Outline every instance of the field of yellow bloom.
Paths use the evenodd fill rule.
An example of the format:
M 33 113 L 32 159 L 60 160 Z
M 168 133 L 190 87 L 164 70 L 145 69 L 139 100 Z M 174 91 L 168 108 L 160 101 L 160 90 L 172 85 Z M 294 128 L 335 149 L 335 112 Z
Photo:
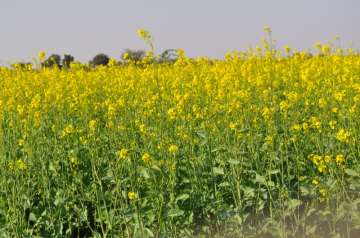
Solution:
M 313 55 L 303 52 L 294 52 L 286 46 L 285 52 L 272 50 L 271 46 L 246 52 L 227 53 L 224 60 L 211 60 L 205 57 L 190 59 L 181 50 L 179 59 L 174 63 L 152 63 L 146 62 L 101 66 L 94 69 L 75 63 L 68 69 L 19 67 L 14 69 L 0 67 L 0 237 L 224 237 L 359 237 L 360 233 L 360 56 L 352 52 L 346 52 L 319 45 L 320 54 Z

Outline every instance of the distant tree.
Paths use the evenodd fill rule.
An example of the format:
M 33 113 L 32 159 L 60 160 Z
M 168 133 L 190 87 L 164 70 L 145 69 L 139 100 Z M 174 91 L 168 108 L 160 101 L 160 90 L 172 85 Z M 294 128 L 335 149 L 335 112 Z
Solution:
M 293 57 L 298 57 L 306 59 L 309 59 L 315 56 L 310 52 L 305 52 L 303 53 L 297 52 L 295 53 L 294 53 L 290 56 Z M 322 57 L 324 55 L 320 54 L 318 55 Z
M 159 61 L 161 63 L 171 63 L 175 62 L 178 58 L 179 57 L 176 49 L 168 49 L 164 51 L 160 54 Z
M 61 59 L 60 55 L 56 54 L 53 54 L 49 56 L 47 60 L 44 61 L 42 65 L 44 66 L 42 67 L 47 67 L 51 68 L 55 66 L 59 67 L 60 69 L 61 67 Z
M 146 55 L 146 52 L 143 50 L 134 50 L 126 49 L 122 54 L 121 58 L 125 60 L 125 61 L 129 61 L 138 62 L 142 60 L 143 60 Z
M 72 55 L 66 54 L 65 54 L 62 60 L 62 67 L 66 68 L 70 68 L 71 63 L 74 62 L 74 57 Z
M 14 69 L 23 69 L 27 70 L 32 68 L 32 63 L 28 62 L 19 62 L 11 64 L 11 67 Z
M 106 65 L 108 64 L 110 59 L 106 54 L 100 53 L 101 54 L 97 54 L 90 62 L 91 65 L 97 67 L 95 66 Z

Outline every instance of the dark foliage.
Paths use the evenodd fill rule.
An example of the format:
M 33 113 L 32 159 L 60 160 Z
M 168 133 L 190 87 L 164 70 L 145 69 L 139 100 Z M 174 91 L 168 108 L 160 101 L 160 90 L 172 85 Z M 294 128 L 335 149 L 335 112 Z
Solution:
M 146 56 L 146 52 L 143 50 L 134 50 L 126 49 L 122 54 L 122 59 L 126 60 L 124 61 L 129 61 L 138 62 L 142 61 L 145 56 Z M 127 55 L 126 57 L 124 56 Z
M 57 66 L 55 67 L 61 68 L 61 59 L 60 55 L 56 54 L 53 54 L 49 56 L 47 60 L 44 61 L 42 65 L 43 67 L 47 67 L 51 68 Z
M 91 62 L 90 60 L 90 64 L 95 67 L 98 66 L 102 65 L 106 65 L 108 64 L 110 59 L 106 54 L 100 53 L 101 54 L 97 54 L 92 60 Z
M 29 62 L 19 62 L 17 63 L 11 64 L 11 67 L 14 69 L 23 69 L 25 70 L 31 68 L 28 66 L 30 66 L 33 64 Z
M 74 57 L 72 55 L 66 54 L 65 54 L 62 60 L 62 66 L 65 68 L 70 68 L 71 63 L 74 61 Z
M 166 50 L 160 55 L 159 60 L 160 63 L 171 63 L 175 62 L 178 58 L 179 57 L 177 53 L 177 50 L 175 49 L 168 49 Z

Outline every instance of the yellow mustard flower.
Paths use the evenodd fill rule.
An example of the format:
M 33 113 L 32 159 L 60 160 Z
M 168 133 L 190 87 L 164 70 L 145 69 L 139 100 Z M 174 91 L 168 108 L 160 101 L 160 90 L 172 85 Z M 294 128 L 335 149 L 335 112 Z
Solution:
M 173 154 L 177 153 L 178 149 L 178 146 L 174 144 L 173 144 L 169 146 L 168 151 Z
M 149 153 L 145 153 L 142 155 L 142 159 L 141 157 L 142 161 L 144 161 L 145 163 L 149 163 L 147 162 L 151 161 L 151 159 L 152 159 L 150 154 Z
M 116 152 L 117 157 L 120 159 L 127 159 L 129 156 L 129 150 L 124 148 L 121 149 Z
M 340 129 L 336 134 L 336 139 L 342 142 L 349 142 L 350 137 L 350 133 L 344 129 Z
M 336 160 L 337 165 L 340 165 L 344 163 L 345 161 L 345 156 L 341 154 L 337 154 L 339 155 L 336 155 L 335 162 Z
M 129 191 L 128 193 L 128 197 L 130 201 L 132 201 L 138 198 L 138 194 L 137 193 L 133 191 Z
M 91 133 L 94 133 L 96 128 L 97 121 L 95 120 L 90 120 L 88 124 L 89 129 Z
M 20 170 L 20 171 L 24 171 L 27 170 L 27 165 L 23 159 L 19 159 L 17 160 L 16 161 L 16 168 Z

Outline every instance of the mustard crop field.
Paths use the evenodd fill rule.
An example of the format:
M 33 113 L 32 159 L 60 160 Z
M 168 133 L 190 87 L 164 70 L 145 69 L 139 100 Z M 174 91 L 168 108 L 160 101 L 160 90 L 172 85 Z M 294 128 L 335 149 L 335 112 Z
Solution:
M 111 60 L 109 65 L 92 68 L 74 62 L 69 69 L 20 67 L 0 69 L 0 237 L 359 237 L 360 233 L 360 113 L 360 56 L 353 51 L 342 50 L 318 44 L 318 53 L 312 55 L 291 49 L 275 50 L 269 46 L 245 52 L 228 53 L 223 60 L 212 60 L 205 57 L 189 58 L 179 49 L 179 58 L 173 63 L 150 63 L 146 57 L 142 62 L 117 65 Z

